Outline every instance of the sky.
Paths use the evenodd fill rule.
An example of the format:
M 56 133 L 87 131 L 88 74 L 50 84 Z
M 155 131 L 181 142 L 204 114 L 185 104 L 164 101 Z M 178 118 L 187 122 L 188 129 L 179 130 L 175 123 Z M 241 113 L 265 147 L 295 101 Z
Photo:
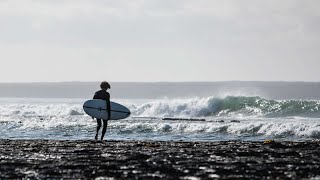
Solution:
M 146 82 L 207 81 L 320 81 L 320 0 L 178 0 L 0 0 L 0 82 L 50 82 L 73 81 L 99 81 L 104 80 L 116 82 Z

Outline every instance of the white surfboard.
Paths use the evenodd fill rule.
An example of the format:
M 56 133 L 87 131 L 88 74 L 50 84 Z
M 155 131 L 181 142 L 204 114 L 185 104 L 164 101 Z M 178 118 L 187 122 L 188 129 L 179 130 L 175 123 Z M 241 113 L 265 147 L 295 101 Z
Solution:
M 90 116 L 95 118 L 102 119 L 106 119 L 108 118 L 108 114 L 107 105 L 105 100 L 93 99 L 85 102 L 83 106 L 84 111 Z M 129 109 L 122 105 L 111 101 L 110 103 L 111 109 L 111 113 L 110 120 L 115 120 L 124 119 L 130 116 L 131 113 Z

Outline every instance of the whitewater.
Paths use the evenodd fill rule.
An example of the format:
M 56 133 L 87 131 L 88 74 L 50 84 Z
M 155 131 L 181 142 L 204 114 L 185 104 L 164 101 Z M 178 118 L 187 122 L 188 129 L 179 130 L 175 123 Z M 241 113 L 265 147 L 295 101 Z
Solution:
M 299 99 L 275 100 L 264 98 L 257 96 L 208 96 L 205 97 L 142 99 L 113 99 L 111 100 L 122 104 L 129 108 L 132 113 L 131 117 L 123 120 L 109 122 L 106 138 L 116 140 L 161 140 L 168 141 L 172 140 L 205 141 L 238 140 L 248 140 L 252 141 L 269 139 L 299 141 L 315 139 L 320 139 L 320 100 L 305 100 Z M 95 132 L 96 122 L 90 117 L 83 112 L 82 105 L 87 99 L 81 98 L 0 98 L 0 138 L 5 139 L 51 139 L 62 140 L 93 139 Z M 175 121 L 163 120 L 163 118 L 184 118 L 187 120 L 179 120 Z M 195 119 L 205 119 L 205 121 L 189 121 L 190 118 Z

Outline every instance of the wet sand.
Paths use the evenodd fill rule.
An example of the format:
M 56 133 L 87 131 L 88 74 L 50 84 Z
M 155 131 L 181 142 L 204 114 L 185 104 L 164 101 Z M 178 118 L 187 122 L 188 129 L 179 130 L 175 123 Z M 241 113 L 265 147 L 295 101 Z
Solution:
M 93 141 L 64 141 L 42 140 L 0 140 L 0 179 L 4 179 L 37 178 L 42 179 L 46 178 L 57 179 L 65 178 L 80 179 L 92 179 L 104 177 L 112 177 L 115 179 L 185 179 L 213 179 L 217 178 L 222 179 L 235 178 L 244 179 L 301 179 L 320 178 L 320 141 L 298 142 L 286 142 L 265 144 L 262 142 L 244 142 L 236 141 L 214 142 L 168 142 L 150 141 L 146 142 L 132 141 L 109 141 L 106 143 L 97 143 Z

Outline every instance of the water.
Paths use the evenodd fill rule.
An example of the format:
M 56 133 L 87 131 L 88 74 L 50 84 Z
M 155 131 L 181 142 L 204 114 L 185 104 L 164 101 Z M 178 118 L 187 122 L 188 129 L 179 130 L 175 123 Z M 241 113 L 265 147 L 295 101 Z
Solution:
M 261 140 L 270 139 L 299 141 L 315 139 L 320 139 L 320 100 L 300 99 L 275 100 L 264 98 L 259 96 L 237 95 L 225 95 L 221 96 L 213 95 L 214 96 L 200 97 L 141 99 L 111 99 L 126 106 L 132 111 L 132 116 L 128 119 L 117 121 L 110 121 L 107 132 L 106 138 L 118 140 L 162 140 L 167 141 L 172 140 L 207 141 L 234 140 Z M 0 138 L 21 139 L 57 139 L 62 140 L 93 139 L 95 134 L 96 122 L 84 113 L 82 105 L 87 98 L 11 98 L 5 97 L 0 99 Z M 189 121 L 185 120 L 177 121 L 165 121 L 161 119 L 165 117 L 186 118 L 195 118 L 206 119 L 206 121 Z

